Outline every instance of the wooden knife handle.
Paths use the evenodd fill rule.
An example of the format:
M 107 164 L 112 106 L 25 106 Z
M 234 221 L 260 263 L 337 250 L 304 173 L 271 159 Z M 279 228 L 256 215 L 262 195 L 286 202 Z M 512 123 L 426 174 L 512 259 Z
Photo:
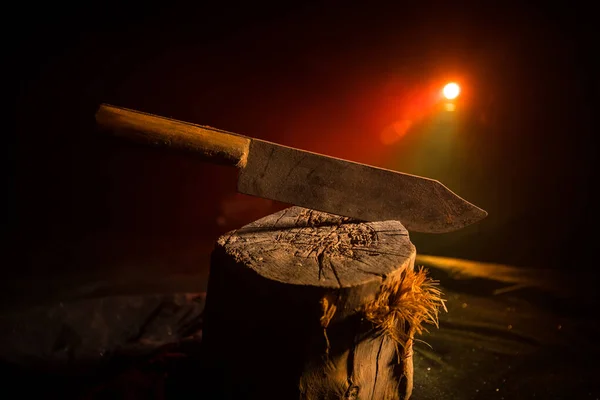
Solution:
M 249 149 L 250 139 L 242 136 L 213 128 L 193 124 L 127 109 L 106 104 L 102 104 L 96 114 L 96 121 L 103 128 L 107 129 L 117 136 L 123 137 L 133 141 L 158 147 L 164 147 L 196 153 L 202 155 L 219 164 L 234 165 L 240 168 L 245 166 Z

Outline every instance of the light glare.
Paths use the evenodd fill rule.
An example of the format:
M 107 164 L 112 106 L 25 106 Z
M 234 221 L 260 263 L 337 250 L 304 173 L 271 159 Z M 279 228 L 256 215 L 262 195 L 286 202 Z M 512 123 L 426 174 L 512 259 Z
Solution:
M 448 83 L 443 89 L 443 94 L 446 99 L 450 100 L 454 99 L 459 95 L 460 91 L 460 87 L 455 83 Z

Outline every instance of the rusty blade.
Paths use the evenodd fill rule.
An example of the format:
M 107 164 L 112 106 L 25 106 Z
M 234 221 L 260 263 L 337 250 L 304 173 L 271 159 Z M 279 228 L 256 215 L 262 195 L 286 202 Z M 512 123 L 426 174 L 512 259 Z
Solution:
M 252 138 L 246 164 L 240 171 L 238 182 L 238 191 L 248 194 L 367 221 L 398 220 L 410 231 L 429 233 L 442 233 L 454 231 L 476 222 L 487 216 L 487 212 L 461 198 L 439 182 L 435 180 L 366 165 L 296 149 Z

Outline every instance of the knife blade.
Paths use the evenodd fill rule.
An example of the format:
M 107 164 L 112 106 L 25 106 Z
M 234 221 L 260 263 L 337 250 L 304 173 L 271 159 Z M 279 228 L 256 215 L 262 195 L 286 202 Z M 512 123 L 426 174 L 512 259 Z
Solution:
M 235 166 L 240 169 L 237 188 L 238 192 L 366 221 L 398 220 L 410 231 L 428 233 L 444 233 L 457 230 L 483 219 L 487 212 L 465 200 L 436 180 L 381 168 L 293 148 L 217 129 L 106 104 L 102 104 L 95 115 L 99 126 L 118 136 L 149 145 L 196 153 L 215 163 Z

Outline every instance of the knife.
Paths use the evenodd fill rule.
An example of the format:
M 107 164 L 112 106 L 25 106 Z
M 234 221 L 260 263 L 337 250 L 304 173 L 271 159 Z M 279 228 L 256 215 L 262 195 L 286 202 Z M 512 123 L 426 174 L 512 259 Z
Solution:
M 454 231 L 476 222 L 487 216 L 487 212 L 463 199 L 436 180 L 367 165 L 293 148 L 225 131 L 106 104 L 102 104 L 95 115 L 98 125 L 115 135 L 134 141 L 154 146 L 186 151 L 201 155 L 216 163 L 234 166 L 240 169 L 237 186 L 238 192 L 366 221 L 399 220 L 408 231 L 428 233 L 442 233 Z

